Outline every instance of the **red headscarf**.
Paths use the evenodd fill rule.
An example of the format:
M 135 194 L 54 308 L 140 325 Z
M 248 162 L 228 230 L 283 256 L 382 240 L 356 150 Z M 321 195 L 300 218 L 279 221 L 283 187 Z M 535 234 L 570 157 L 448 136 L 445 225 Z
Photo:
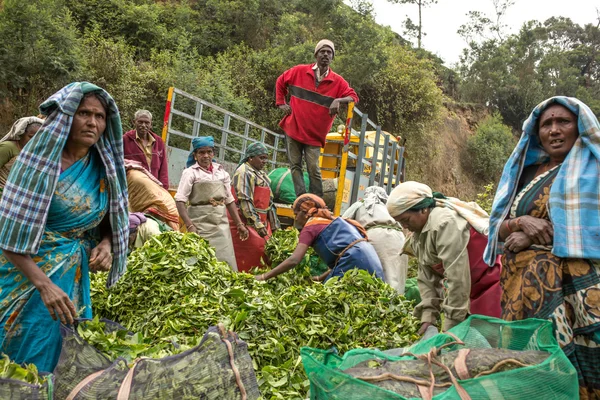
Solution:
M 326 220 L 333 221 L 335 218 L 331 212 L 327 207 L 323 199 L 313 194 L 307 193 L 298 197 L 295 201 L 292 208 L 294 213 L 297 214 L 302 211 L 310 218 L 321 218 Z M 349 219 L 344 219 L 357 228 L 363 237 L 367 238 L 366 232 L 363 226 L 355 220 Z

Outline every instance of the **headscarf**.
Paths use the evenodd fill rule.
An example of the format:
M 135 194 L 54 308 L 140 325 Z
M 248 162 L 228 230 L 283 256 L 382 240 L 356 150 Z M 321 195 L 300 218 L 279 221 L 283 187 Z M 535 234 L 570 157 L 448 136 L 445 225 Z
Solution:
M 4 137 L 0 139 L 0 142 L 11 141 L 16 141 L 20 140 L 23 135 L 26 131 L 29 126 L 33 124 L 37 124 L 42 125 L 44 121 L 42 119 L 35 117 L 32 116 L 28 117 L 24 117 L 17 120 L 12 126 L 10 130 Z
M 576 98 L 557 96 L 548 99 L 537 105 L 523 125 L 523 132 L 517 145 L 504 167 L 493 204 L 490 220 L 490 233 L 488 239 L 488 245 L 484 254 L 484 259 L 490 266 L 494 262 L 498 244 L 498 234 L 501 224 L 508 215 L 516 194 L 518 182 L 525 167 L 542 163 L 548 159 L 548 155 L 540 144 L 538 133 L 538 124 L 539 118 L 545 109 L 554 104 L 562 105 L 576 115 L 579 137 L 563 162 L 550 190 L 549 211 L 554 229 L 554 236 L 552 253 L 558 257 L 600 259 L 600 216 L 598 212 L 600 193 L 600 123 L 589 107 Z
M 131 234 L 137 231 L 140 225 L 146 222 L 147 218 L 143 213 L 139 212 L 129 213 L 129 234 Z
M 331 212 L 327 207 L 323 199 L 313 194 L 307 193 L 298 197 L 293 204 L 292 209 L 296 215 L 301 211 L 304 211 L 309 218 L 322 218 L 328 220 L 333 221 L 335 218 Z M 363 237 L 367 237 L 366 231 L 362 225 L 355 220 L 343 218 L 348 222 L 357 228 Z
M 392 191 L 387 202 L 387 207 L 388 211 L 392 217 L 396 217 L 409 210 L 416 211 L 422 209 L 434 207 L 445 207 L 454 211 L 463 218 L 478 232 L 487 235 L 489 228 L 489 216 L 476 202 L 465 202 L 459 199 L 445 196 L 438 192 L 433 192 L 429 186 L 418 182 L 408 181 L 400 184 Z
M 214 148 L 214 140 L 213 136 L 205 136 L 203 137 L 196 137 L 192 139 L 192 150 L 189 155 L 186 163 L 186 167 L 190 167 L 196 163 L 194 156 L 194 152 L 198 149 L 204 147 L 209 147 Z
M 99 87 L 87 82 L 74 82 L 64 87 L 49 98 L 40 106 L 41 113 L 48 116 L 38 132 L 19 154 L 9 175 L 0 204 L 0 248 L 23 254 L 36 254 L 40 246 L 51 201 L 55 191 L 61 171 L 61 156 L 72 126 L 73 117 L 85 94 L 92 92 L 103 98 L 107 105 L 106 130 L 95 146 L 105 167 L 110 194 L 109 211 L 112 236 L 113 263 L 108 276 L 107 285 L 112 286 L 126 272 L 126 258 L 128 247 L 128 195 L 123 153 L 122 128 L 119 111 L 112 97 L 105 91 Z
M 364 197 L 363 201 L 365 209 L 368 214 L 372 216 L 374 212 L 375 205 L 379 204 L 386 205 L 388 199 L 388 195 L 385 190 L 381 187 L 377 186 L 370 186 L 365 190 Z
M 243 164 L 248 161 L 249 158 L 265 154 L 268 154 L 268 150 L 264 144 L 259 142 L 256 142 L 251 144 L 247 147 L 245 152 L 237 167 L 241 166 Z
M 396 217 L 405 212 L 412 209 L 417 210 L 434 206 L 435 202 L 431 188 L 424 184 L 413 181 L 407 181 L 400 184 L 393 189 L 389 196 L 387 203 L 387 207 L 388 211 L 392 217 Z
M 332 60 L 335 56 L 335 47 L 332 41 L 325 39 L 321 40 L 320 40 L 315 47 L 314 55 L 316 56 L 316 55 L 319 51 L 321 49 L 324 47 L 330 47 L 333 53 Z
M 318 196 L 309 193 L 305 193 L 297 198 L 294 202 L 292 208 L 295 214 L 299 213 L 300 211 L 304 211 L 308 218 L 317 217 L 332 220 L 334 219 L 333 215 L 326 205 L 323 199 Z

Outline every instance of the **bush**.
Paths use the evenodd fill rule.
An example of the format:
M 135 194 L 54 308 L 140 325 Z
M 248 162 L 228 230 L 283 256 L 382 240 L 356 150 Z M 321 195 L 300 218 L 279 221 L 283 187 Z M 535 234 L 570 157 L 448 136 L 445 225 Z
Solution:
M 497 113 L 484 119 L 477 129 L 476 134 L 469 139 L 467 145 L 467 155 L 463 159 L 469 162 L 469 167 L 477 176 L 486 181 L 496 181 L 499 177 L 502 171 L 504 165 L 511 153 L 515 145 L 515 140 L 509 127 L 503 124 L 501 116 Z
M 490 215 L 491 211 L 495 194 L 495 187 L 494 183 L 490 183 L 483 187 L 484 191 L 483 193 L 478 193 L 475 202 L 481 207 Z

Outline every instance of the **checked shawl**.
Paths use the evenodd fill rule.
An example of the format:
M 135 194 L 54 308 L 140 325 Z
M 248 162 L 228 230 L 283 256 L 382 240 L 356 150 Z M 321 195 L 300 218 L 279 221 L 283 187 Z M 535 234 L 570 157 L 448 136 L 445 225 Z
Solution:
M 546 100 L 538 105 L 524 123 L 522 136 L 504 168 L 494 201 L 490 219 L 490 232 L 484 258 L 488 265 L 492 265 L 495 259 L 498 242 L 498 234 L 500 226 L 508 214 L 515 197 L 518 182 L 524 167 L 542 163 L 549 157 L 540 144 L 537 133 L 537 122 L 542 112 L 552 104 L 563 105 L 577 116 L 577 122 L 579 137 L 561 166 L 550 191 L 549 206 L 549 214 L 554 227 L 553 254 L 565 258 L 577 258 L 600 259 L 600 125 L 596 117 L 589 107 L 577 99 L 563 96 L 557 96 Z
M 112 235 L 113 262 L 107 281 L 107 286 L 112 286 L 126 270 L 126 262 L 128 231 L 128 202 L 127 185 L 123 157 L 122 127 L 118 109 L 112 97 L 105 90 L 86 82 L 75 82 L 66 86 L 46 100 L 40 107 L 40 111 L 48 116 L 40 130 L 22 150 L 16 160 L 9 175 L 0 203 L 0 248 L 23 254 L 34 254 L 38 252 L 44 231 L 50 205 L 61 171 L 61 156 L 70 131 L 74 115 L 84 95 L 90 92 L 96 92 L 107 101 L 108 107 L 105 132 L 95 145 L 104 165 L 110 190 L 109 210 Z

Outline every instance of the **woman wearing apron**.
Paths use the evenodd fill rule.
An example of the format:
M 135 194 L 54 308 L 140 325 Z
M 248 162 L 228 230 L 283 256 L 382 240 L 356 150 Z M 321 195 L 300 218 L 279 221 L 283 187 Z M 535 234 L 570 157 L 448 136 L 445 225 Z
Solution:
M 226 209 L 232 216 L 237 227 L 239 238 L 245 241 L 248 237 L 248 231 L 237 213 L 231 190 L 231 178 L 222 165 L 212 161 L 214 156 L 214 140 L 212 136 L 193 138 L 192 143 L 193 149 L 187 161 L 187 167 L 183 172 L 175 198 L 178 211 L 188 231 L 196 233 L 209 242 L 215 249 L 217 259 L 228 263 L 234 271 L 238 271 Z M 189 206 L 185 206 L 189 201 Z
M 312 194 L 303 194 L 294 201 L 293 209 L 295 216 L 295 227 L 301 230 L 298 244 L 292 255 L 269 272 L 256 276 L 256 280 L 267 280 L 292 269 L 301 262 L 309 247 L 312 247 L 322 260 L 329 266 L 329 270 L 319 277 L 314 277 L 315 280 L 327 280 L 333 277 L 341 277 L 348 271 L 354 269 L 360 269 L 364 270 L 380 279 L 384 278 L 382 266 L 373 246 L 369 243 L 364 228 L 354 220 L 334 217 L 320 197 Z
M 500 305 L 501 289 L 499 282 L 501 266 L 498 258 L 493 266 L 489 267 L 483 260 L 483 253 L 487 244 L 487 232 L 489 228 L 489 217 L 476 203 L 466 203 L 454 198 L 447 198 L 439 193 L 433 193 L 429 186 L 416 182 L 403 182 L 391 192 L 387 204 L 388 211 L 402 226 L 414 233 L 407 241 L 412 252 L 418 258 L 418 284 L 422 300 L 415 309 L 415 316 L 422 320 L 421 334 L 431 325 L 435 325 L 442 309 L 445 315 L 443 331 L 446 331 L 466 319 L 469 314 L 479 314 L 499 318 L 501 313 Z M 446 295 L 442 296 L 443 286 L 447 286 Z
M 276 229 L 280 229 L 280 224 L 273 203 L 273 195 L 270 188 L 270 179 L 263 169 L 268 160 L 268 151 L 264 144 L 256 142 L 248 146 L 244 155 L 233 176 L 232 191 L 239 209 L 240 218 L 246 225 L 249 232 L 249 239 L 242 242 L 236 234 L 237 228 L 236 223 L 230 214 L 229 218 L 238 270 L 246 272 L 253 267 L 261 265 L 261 258 L 265 258 L 264 249 L 266 241 Z M 268 263 L 267 259 L 263 260 Z

